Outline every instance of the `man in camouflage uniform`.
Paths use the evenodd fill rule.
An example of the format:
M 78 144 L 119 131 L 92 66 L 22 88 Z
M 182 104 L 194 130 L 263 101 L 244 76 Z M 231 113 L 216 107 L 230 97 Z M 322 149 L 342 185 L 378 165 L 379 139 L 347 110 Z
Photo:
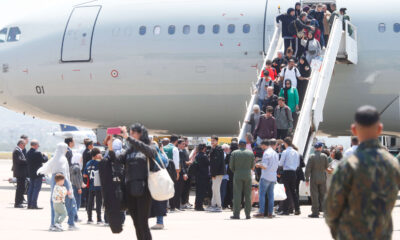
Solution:
M 334 173 L 331 186 L 326 199 L 326 221 L 330 228 L 334 239 L 381 240 L 391 239 L 393 229 L 392 220 L 392 211 L 399 191 L 400 183 L 400 167 L 398 161 L 379 144 L 378 138 L 382 131 L 383 127 L 379 119 L 379 114 L 375 108 L 370 106 L 363 106 L 358 109 L 355 115 L 355 122 L 352 126 L 352 133 L 359 138 L 361 143 L 354 154 L 344 159 Z
M 245 207 L 245 211 L 246 219 L 250 219 L 251 207 L 251 188 L 252 184 L 251 171 L 255 166 L 255 157 L 252 151 L 246 149 L 246 141 L 240 140 L 239 145 L 239 149 L 232 152 L 229 166 L 234 174 L 233 184 L 233 216 L 231 216 L 231 219 L 240 219 L 240 215 L 241 205 L 242 196 L 244 195 Z

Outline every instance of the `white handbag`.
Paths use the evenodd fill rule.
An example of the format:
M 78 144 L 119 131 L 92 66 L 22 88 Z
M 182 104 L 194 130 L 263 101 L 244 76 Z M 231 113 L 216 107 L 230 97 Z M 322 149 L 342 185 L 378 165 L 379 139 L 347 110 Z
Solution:
M 150 171 L 149 163 L 150 159 L 148 159 L 148 187 L 151 195 L 154 200 L 161 201 L 165 201 L 170 199 L 174 196 L 175 192 L 174 187 L 174 183 L 171 178 L 162 161 L 161 162 L 163 168 L 159 165 L 157 161 L 153 159 L 153 160 L 157 166 L 160 170 L 156 172 L 154 172 Z
M 274 201 L 282 201 L 286 200 L 287 197 L 284 186 L 283 184 L 275 184 L 274 189 Z

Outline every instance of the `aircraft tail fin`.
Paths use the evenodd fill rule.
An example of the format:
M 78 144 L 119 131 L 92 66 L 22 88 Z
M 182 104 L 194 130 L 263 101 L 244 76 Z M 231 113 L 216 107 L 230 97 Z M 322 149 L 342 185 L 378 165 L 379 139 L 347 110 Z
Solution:
M 79 131 L 77 127 L 73 126 L 66 125 L 62 124 L 60 124 L 60 127 L 62 132 L 69 131 Z

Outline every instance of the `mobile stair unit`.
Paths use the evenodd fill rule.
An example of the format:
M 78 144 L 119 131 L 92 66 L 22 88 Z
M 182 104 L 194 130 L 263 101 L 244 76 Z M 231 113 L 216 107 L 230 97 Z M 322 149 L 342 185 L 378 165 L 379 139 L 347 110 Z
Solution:
M 318 130 L 319 125 L 323 120 L 323 111 L 334 68 L 336 63 L 357 64 L 358 60 L 357 39 L 357 28 L 348 21 L 345 22 L 345 30 L 343 30 L 343 22 L 337 17 L 332 26 L 328 44 L 320 59 L 314 59 L 311 64 L 312 72 L 303 102 L 302 107 L 294 133 L 293 140 L 293 144 L 297 146 L 300 154 L 304 156 L 307 161 L 309 151 Z M 263 69 L 267 60 L 272 60 L 283 47 L 283 40 L 281 36 L 281 27 L 277 25 L 274 32 L 268 51 L 264 60 Z M 254 81 L 252 87 L 250 104 L 248 104 L 244 122 L 240 127 L 239 139 L 244 139 L 248 128 L 248 123 L 254 105 L 257 99 L 257 94 Z

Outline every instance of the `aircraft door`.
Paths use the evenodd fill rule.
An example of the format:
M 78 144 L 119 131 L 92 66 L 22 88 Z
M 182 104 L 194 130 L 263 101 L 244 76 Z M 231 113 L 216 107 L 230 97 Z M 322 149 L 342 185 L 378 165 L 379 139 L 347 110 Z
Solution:
M 75 7 L 72 12 L 66 26 L 63 38 L 61 53 L 61 62 L 87 62 L 91 60 L 91 50 L 93 35 L 97 18 L 101 8 L 101 6 L 83 6 L 81 7 Z

